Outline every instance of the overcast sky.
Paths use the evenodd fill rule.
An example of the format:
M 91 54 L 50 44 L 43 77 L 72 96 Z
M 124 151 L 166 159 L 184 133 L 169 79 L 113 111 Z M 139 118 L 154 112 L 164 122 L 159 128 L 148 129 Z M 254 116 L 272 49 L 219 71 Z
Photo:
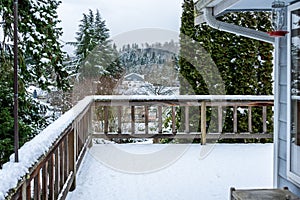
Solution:
M 63 28 L 64 33 L 62 39 L 64 41 L 74 41 L 75 33 L 78 29 L 79 23 L 83 16 L 83 13 L 88 13 L 89 9 L 94 11 L 99 10 L 102 18 L 106 21 L 106 26 L 110 31 L 110 35 L 113 39 L 122 37 L 121 38 L 126 40 L 130 43 L 135 39 L 137 40 L 141 37 L 149 37 L 156 38 L 161 35 L 165 40 L 177 39 L 178 36 L 180 25 L 181 10 L 182 0 L 62 0 L 63 3 L 60 6 L 58 12 L 59 16 L 62 21 L 61 25 Z M 127 43 L 124 40 L 123 43 Z

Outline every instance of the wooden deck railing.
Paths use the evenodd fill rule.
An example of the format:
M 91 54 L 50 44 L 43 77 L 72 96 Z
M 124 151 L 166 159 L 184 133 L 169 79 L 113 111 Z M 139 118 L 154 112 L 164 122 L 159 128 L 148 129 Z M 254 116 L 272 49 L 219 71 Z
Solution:
M 69 111 L 50 126 L 54 128 L 62 120 L 65 128 L 57 134 L 58 138 L 50 145 L 49 151 L 43 153 L 35 164 L 28 169 L 28 173 L 23 176 L 15 187 L 10 189 L 7 193 L 6 199 L 33 199 L 37 200 L 44 199 L 65 199 L 69 190 L 73 190 L 76 185 L 76 172 L 93 138 L 188 138 L 199 138 L 204 145 L 208 139 L 237 138 L 268 138 L 272 137 L 272 132 L 268 131 L 268 124 L 271 123 L 267 113 L 271 108 L 273 104 L 273 97 L 269 96 L 153 96 L 95 96 L 88 97 Z M 262 132 L 254 132 L 255 128 L 253 122 L 253 109 L 258 107 L 261 108 L 260 122 L 262 128 Z M 232 115 L 232 131 L 228 132 L 224 132 L 224 127 L 225 107 Z M 247 132 L 239 132 L 239 111 L 242 110 L 247 117 Z M 215 121 L 213 130 L 209 128 L 209 122 Z M 196 122 L 200 126 L 196 129 L 191 125 Z M 164 123 L 169 125 L 168 129 L 164 128 Z M 197 119 L 191 118 L 196 115 Z
M 65 199 L 66 196 L 69 190 L 75 189 L 76 179 L 76 172 L 80 164 L 91 141 L 91 124 L 92 120 L 91 103 L 93 102 L 86 101 L 87 103 L 82 104 L 78 107 L 75 106 L 72 110 L 68 111 L 69 118 L 65 119 L 62 117 L 57 120 L 63 120 L 66 122 L 62 122 L 66 127 L 60 134 L 57 140 L 52 145 L 48 152 L 41 156 L 36 164 L 28 169 L 28 173 L 19 182 L 17 186 L 9 191 L 6 199 L 31 200 L 31 199 L 38 200 L 43 200 Z M 49 126 L 54 126 L 57 124 L 53 124 Z M 71 116 L 73 112 L 75 116 Z
M 95 132 L 93 137 L 110 139 L 117 138 L 197 138 L 201 139 L 202 144 L 205 144 L 207 139 L 211 139 L 216 140 L 229 138 L 234 139 L 272 138 L 272 120 L 270 116 L 270 110 L 272 116 L 273 96 L 231 96 L 203 95 L 201 96 L 134 96 L 128 97 L 124 96 L 96 97 L 95 102 L 95 110 L 97 117 L 93 120 L 96 121 L 94 128 Z M 232 119 L 232 129 L 228 131 L 223 128 L 225 119 L 227 118 L 226 124 L 229 124 L 227 115 L 232 113 L 229 119 Z M 241 111 L 244 119 L 246 116 L 248 121 L 243 123 L 247 125 L 247 130 L 240 129 L 241 119 L 237 118 L 241 116 Z M 168 118 L 170 122 L 170 126 L 169 130 L 163 129 L 163 125 Z M 260 122 L 253 123 L 254 119 L 253 112 L 260 118 Z M 195 114 L 199 119 L 193 122 L 191 118 L 195 118 Z M 154 111 L 150 121 L 151 110 Z M 260 126 L 261 130 L 256 127 Z M 177 116 L 179 112 L 180 116 Z

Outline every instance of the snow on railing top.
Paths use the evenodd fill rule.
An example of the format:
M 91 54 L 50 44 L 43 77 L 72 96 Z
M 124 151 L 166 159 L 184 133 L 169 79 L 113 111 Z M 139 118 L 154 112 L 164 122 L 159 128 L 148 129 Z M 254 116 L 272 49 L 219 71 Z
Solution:
M 4 164 L 2 170 L 0 170 L 0 200 L 4 199 L 7 194 L 9 190 L 17 186 L 19 180 L 23 177 L 28 173 L 30 168 L 38 161 L 40 157 L 44 155 L 48 152 L 52 145 L 60 136 L 73 122 L 77 117 L 77 116 L 85 110 L 94 99 L 91 97 L 87 97 L 77 103 L 74 107 L 59 118 L 31 140 L 23 145 L 19 150 L 19 163 L 14 162 L 14 153 L 10 157 L 10 161 Z
M 261 96 L 253 95 L 148 95 L 121 95 L 103 96 L 99 95 L 98 97 L 97 95 L 93 97 L 95 101 L 111 101 L 115 100 L 119 101 L 123 100 L 128 101 L 132 100 L 143 101 L 143 100 L 148 101 L 154 100 L 161 101 L 168 100 L 197 101 L 250 101 L 273 101 L 274 97 L 270 95 L 259 95 Z

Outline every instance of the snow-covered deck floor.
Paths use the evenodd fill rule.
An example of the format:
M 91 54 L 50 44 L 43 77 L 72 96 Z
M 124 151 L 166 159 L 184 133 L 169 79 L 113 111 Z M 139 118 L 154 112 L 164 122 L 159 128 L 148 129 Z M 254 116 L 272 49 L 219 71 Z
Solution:
M 273 144 L 221 144 L 201 146 L 196 144 L 190 145 L 182 156 L 178 156 L 183 149 L 184 145 L 138 144 L 126 144 L 122 145 L 110 144 L 102 144 L 93 146 L 86 155 L 77 176 L 77 186 L 75 191 L 69 193 L 67 199 L 70 200 L 89 200 L 93 199 L 114 200 L 173 200 L 178 199 L 199 200 L 224 200 L 229 198 L 229 193 L 230 187 L 243 188 L 271 188 L 273 185 Z

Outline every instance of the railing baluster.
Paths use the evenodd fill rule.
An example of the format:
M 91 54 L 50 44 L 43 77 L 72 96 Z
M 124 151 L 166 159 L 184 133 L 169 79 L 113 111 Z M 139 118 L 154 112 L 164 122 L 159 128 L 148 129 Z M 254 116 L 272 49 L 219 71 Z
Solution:
M 175 106 L 170 107 L 172 108 L 172 133 L 175 134 L 176 134 L 177 130 L 176 129 L 176 111 Z
M 207 102 L 203 101 L 201 103 L 201 144 L 204 145 L 206 144 L 206 103 Z
M 26 199 L 30 200 L 31 198 L 30 194 L 31 195 L 30 181 L 26 180 L 28 181 L 25 181 L 23 185 L 22 184 L 21 195 L 18 199 L 24 200 L 28 200 Z
M 57 148 L 54 155 L 55 155 L 55 164 L 54 162 L 55 168 L 55 178 L 54 193 L 54 199 L 57 199 L 59 193 L 60 177 L 59 179 L 60 171 L 59 173 L 60 167 L 59 168 L 60 164 L 59 153 L 58 149 L 60 148 Z
M 87 119 L 86 115 L 84 115 L 81 120 L 80 120 L 83 125 L 83 141 L 85 141 L 87 137 L 87 120 L 85 119 Z
M 34 179 L 34 200 L 40 200 L 40 196 L 41 192 L 40 191 L 40 172 L 38 172 Z
M 131 133 L 134 134 L 135 134 L 135 107 L 133 106 L 131 106 Z
M 108 108 L 106 105 L 104 108 L 104 133 L 107 134 L 108 132 L 108 121 L 109 117 L 108 114 L 109 116 L 108 112 Z
M 68 145 L 68 137 L 65 137 L 64 142 L 64 181 L 65 183 L 67 179 L 69 174 L 69 153 L 68 148 L 69 150 Z
M 121 134 L 122 132 L 122 108 L 120 105 L 118 108 L 118 134 Z
M 189 133 L 190 132 L 189 127 L 190 124 L 189 119 L 189 106 L 185 106 L 185 133 Z
M 222 132 L 223 126 L 223 113 L 222 106 L 218 106 L 218 131 L 221 135 Z
M 47 165 L 47 161 L 42 168 L 42 198 L 43 200 L 47 200 L 48 198 L 48 177 L 47 170 L 48 172 Z
M 267 133 L 267 107 L 265 106 L 263 106 L 263 133 Z
M 54 184 L 55 186 L 54 177 L 54 155 L 53 153 L 50 157 L 48 164 L 49 180 L 49 200 L 54 200 Z
M 158 106 L 158 133 L 161 134 L 162 132 L 162 106 Z
M 88 133 L 90 134 L 92 130 L 92 115 L 91 106 L 87 112 L 88 118 Z
M 237 126 L 237 106 L 234 106 L 233 109 L 233 133 L 237 133 L 237 129 L 238 131 Z
M 252 133 L 253 132 L 252 127 L 252 106 L 248 106 L 248 129 L 249 133 Z
M 23 199 L 29 200 L 33 199 L 31 197 L 31 182 L 29 181 L 27 182 L 26 191 L 26 197 Z
M 83 145 L 82 131 L 83 133 L 82 125 L 81 121 L 79 121 L 77 122 L 78 126 L 78 133 L 77 137 L 78 145 L 78 154 L 79 156 L 79 152 L 80 152 Z
M 65 178 L 63 177 L 65 177 L 64 172 L 64 163 L 65 165 L 64 160 L 64 143 L 62 142 L 60 147 L 59 150 L 60 163 L 60 167 L 59 171 L 60 173 L 59 177 L 60 187 L 61 188 L 63 187 Z
M 76 164 L 75 147 L 75 140 L 74 142 L 75 134 L 74 129 L 69 133 L 68 138 L 68 154 L 69 160 L 68 158 L 69 174 L 72 171 L 74 175 L 74 179 L 70 190 L 73 191 L 75 189 L 76 185 Z
M 145 105 L 145 134 L 148 134 L 149 132 L 149 109 L 147 105 Z

